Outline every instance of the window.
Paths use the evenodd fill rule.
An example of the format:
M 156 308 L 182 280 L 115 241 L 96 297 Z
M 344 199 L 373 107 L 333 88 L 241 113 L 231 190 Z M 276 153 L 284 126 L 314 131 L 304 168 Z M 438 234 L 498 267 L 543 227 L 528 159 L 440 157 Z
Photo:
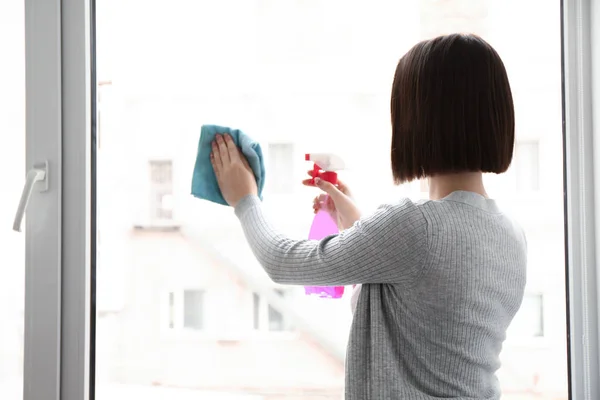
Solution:
M 540 187 L 539 147 L 539 142 L 535 141 L 528 141 L 524 142 L 518 142 L 515 144 L 514 159 L 514 166 L 516 178 L 516 184 L 518 192 L 529 192 L 538 191 Z
M 173 329 L 175 326 L 175 320 L 176 316 L 175 309 L 175 293 L 170 291 L 169 295 L 168 316 L 169 329 Z
M 294 160 L 295 154 L 293 145 L 289 143 L 270 143 L 268 149 L 268 161 L 270 175 L 267 177 L 266 184 L 268 185 L 270 192 L 282 194 L 291 193 L 297 184 L 294 180 Z
M 183 290 L 169 291 L 163 299 L 164 303 L 160 304 L 162 309 L 165 314 L 162 320 L 163 327 L 166 326 L 170 330 L 206 331 L 207 325 L 206 291 L 199 289 L 187 289 Z
M 96 382 L 98 400 L 117 384 L 135 392 L 140 382 L 154 388 L 183 387 L 208 398 L 232 392 L 253 396 L 276 392 L 283 398 L 310 392 L 314 398 L 340 399 L 343 395 L 344 352 L 352 317 L 348 303 L 311 298 L 282 293 L 284 302 L 272 301 L 266 290 L 274 290 L 245 243 L 244 233 L 231 209 L 179 195 L 188 193 L 201 125 L 216 123 L 248 131 L 263 147 L 266 167 L 265 208 L 275 224 L 292 237 L 306 238 L 313 217 L 312 202 L 317 190 L 298 184 L 306 168 L 303 153 L 333 151 L 346 160 L 350 168 L 343 173 L 358 201 L 374 206 L 389 200 L 378 195 L 427 197 L 427 181 L 394 187 L 389 171 L 389 102 L 391 83 L 398 58 L 416 42 L 447 30 L 479 33 L 497 49 L 508 70 L 516 106 L 517 141 L 511 175 L 494 176 L 486 189 L 510 215 L 515 215 L 526 232 L 531 256 L 529 280 L 542 290 L 526 297 L 503 346 L 501 384 L 507 400 L 566 400 L 567 387 L 566 332 L 566 308 L 563 200 L 560 1 L 449 0 L 369 1 L 316 0 L 304 1 L 176 1 L 174 5 L 136 0 L 124 2 L 97 2 L 98 65 L 113 58 L 110 94 L 103 100 L 103 139 L 103 157 L 97 168 L 124 170 L 133 151 L 150 167 L 150 210 L 142 213 L 154 220 L 177 220 L 182 227 L 175 235 L 159 231 L 134 235 L 120 225 L 120 216 L 103 213 L 102 229 L 120 238 L 100 250 L 119 266 L 126 286 L 132 288 L 119 323 L 114 328 L 114 354 L 98 353 L 97 369 L 106 371 Z M 161 297 L 163 285 L 179 288 L 200 283 L 204 292 L 182 290 L 161 298 L 162 328 L 202 331 L 180 341 L 159 340 L 150 335 L 140 345 L 138 333 L 157 317 L 139 304 Z M 129 187 L 99 175 L 98 192 L 128 194 Z M 528 380 L 533 373 L 541 374 L 536 394 L 526 388 L 513 389 L 507 382 Z M 542 190 L 547 201 L 534 203 L 521 194 Z M 128 110 L 153 110 L 149 123 L 142 124 L 140 114 Z M 199 54 L 210 54 L 212 60 L 240 60 L 244 63 L 209 63 Z M 540 371 L 523 360 L 540 359 L 549 367 Z M 300 327 L 302 334 L 286 334 Z M 225 335 L 236 340 L 219 341 Z M 141 7 L 146 16 L 137 18 Z M 155 29 L 159 20 L 165 29 Z M 236 288 L 223 295 L 224 288 Z
M 184 290 L 184 318 L 183 327 L 187 329 L 198 330 L 202 330 L 204 327 L 204 292 L 197 290 Z
M 524 296 L 523 302 L 511 326 L 511 332 L 514 337 L 523 338 L 535 338 L 544 337 L 544 309 L 543 294 L 533 294 L 529 293 Z
M 268 308 L 269 331 L 281 331 L 285 330 L 285 326 L 284 317 L 282 313 L 276 310 L 273 306 L 269 305 Z
M 544 131 L 539 148 L 539 186 L 545 202 L 525 202 L 513 175 L 501 175 L 501 190 L 490 190 L 511 214 L 521 215 L 533 256 L 530 282 L 539 282 L 545 315 L 543 345 L 505 344 L 499 376 L 504 400 L 561 400 L 600 399 L 598 339 L 598 289 L 595 241 L 600 225 L 588 217 L 598 212 L 593 162 L 600 157 L 598 132 L 591 124 L 598 119 L 600 45 L 597 14 L 592 0 L 413 0 L 409 1 L 257 0 L 147 2 L 143 0 L 90 2 L 76 1 L 4 0 L 0 2 L 0 47 L 3 51 L 0 132 L 7 132 L 0 162 L 7 204 L 22 191 L 23 168 L 42 155 L 53 166 L 63 166 L 61 176 L 49 176 L 49 191 L 42 196 L 34 189 L 22 237 L 5 229 L 15 215 L 9 206 L 2 211 L 2 264 L 14 267 L 3 272 L 1 285 L 0 399 L 44 398 L 49 400 L 146 398 L 234 398 L 246 400 L 267 397 L 338 399 L 343 398 L 343 359 L 335 350 L 347 334 L 346 328 L 332 329 L 348 312 L 347 304 L 297 299 L 293 313 L 283 310 L 284 317 L 304 320 L 303 335 L 292 344 L 270 336 L 239 345 L 163 339 L 149 333 L 158 316 L 152 312 L 165 281 L 177 287 L 190 281 L 217 288 L 223 280 L 260 282 L 250 271 L 260 271 L 240 245 L 230 245 L 242 236 L 229 209 L 177 201 L 176 214 L 188 224 L 176 236 L 157 232 L 132 236 L 126 204 L 133 197 L 146 224 L 149 216 L 147 160 L 163 152 L 147 152 L 145 141 L 173 144 L 176 164 L 191 165 L 199 124 L 219 122 L 239 126 L 280 127 L 282 141 L 306 136 L 312 144 L 325 140 L 344 145 L 351 154 L 373 157 L 362 161 L 372 169 L 352 187 L 358 192 L 384 191 L 387 175 L 373 185 L 389 157 L 376 145 L 389 137 L 385 106 L 379 116 L 343 105 L 343 98 L 366 92 L 388 103 L 390 69 L 403 51 L 418 40 L 449 31 L 475 32 L 490 40 L 503 57 L 513 84 L 519 132 Z M 95 100 L 90 83 L 114 79 L 115 89 L 102 112 L 103 156 L 95 160 L 91 149 Z M 113 318 L 96 318 L 95 303 L 122 283 L 128 288 L 124 309 Z M 102 261 L 119 271 L 121 280 L 97 280 L 93 230 L 96 215 L 103 223 Z M 143 142 L 132 135 L 140 125 L 131 108 L 154 102 L 161 111 L 150 117 L 169 129 L 143 129 Z M 282 200 L 282 210 L 270 210 L 303 235 L 308 214 Z M 175 326 L 183 326 L 183 291 L 174 294 Z M 276 99 L 273 116 L 257 115 L 263 98 Z M 142 173 L 129 174 L 133 152 L 143 155 Z M 564 242 L 568 244 L 569 295 L 565 302 Z M 253 105 L 241 109 L 229 100 L 251 93 Z M 216 270 L 198 278 L 189 272 L 205 262 Z M 251 321 L 252 299 L 246 295 L 239 309 Z M 237 256 L 238 271 L 227 269 L 223 257 Z M 209 63 L 198 54 L 210 54 L 213 60 L 245 60 L 241 63 Z M 115 193 L 116 202 L 95 195 L 96 181 L 99 193 Z M 293 195 L 299 204 L 313 195 L 299 191 Z M 367 132 L 374 140 L 347 140 Z M 204 234 L 199 240 L 189 233 L 199 226 Z M 95 205 L 115 212 L 95 213 Z M 26 136 L 25 152 L 20 143 L 19 134 Z M 170 269 L 168 274 L 157 272 L 157 265 Z M 69 343 L 69 351 L 61 351 L 60 343 Z M 24 312 L 25 285 L 28 307 Z M 311 128 L 322 127 L 311 137 Z
M 150 199 L 151 220 L 156 221 L 173 220 L 173 180 L 172 161 L 151 161 L 150 164 L 151 201 Z
M 253 293 L 253 329 L 255 330 L 259 330 L 260 328 L 260 317 L 261 311 L 260 305 L 261 307 L 260 297 L 257 293 Z
M 266 300 L 256 293 L 253 293 L 253 326 L 255 330 L 260 330 L 274 332 L 289 331 L 292 327 L 288 324 L 284 315 L 281 311 L 269 304 Z M 287 294 L 282 290 L 278 289 L 274 292 L 283 298 Z

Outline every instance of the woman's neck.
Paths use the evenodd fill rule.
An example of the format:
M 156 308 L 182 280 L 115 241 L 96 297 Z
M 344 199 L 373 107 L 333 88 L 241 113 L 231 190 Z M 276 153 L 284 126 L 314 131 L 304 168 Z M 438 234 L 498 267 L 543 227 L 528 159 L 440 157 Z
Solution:
M 485 197 L 488 197 L 483 184 L 483 174 L 480 172 L 469 172 L 467 173 L 443 174 L 433 176 L 428 178 L 429 186 L 429 198 L 432 200 L 439 200 L 449 195 L 455 191 L 468 191 L 480 194 Z

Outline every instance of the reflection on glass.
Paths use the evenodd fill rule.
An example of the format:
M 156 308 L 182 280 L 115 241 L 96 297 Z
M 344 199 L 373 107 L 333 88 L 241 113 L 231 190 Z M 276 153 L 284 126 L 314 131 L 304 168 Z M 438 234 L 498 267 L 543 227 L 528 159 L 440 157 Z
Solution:
M 0 65 L 0 76 L 2 80 L 2 88 L 0 92 L 0 132 L 2 132 L 2 144 L 0 148 L 0 180 L 2 184 L 3 201 L 0 210 L 0 268 L 0 399 L 21 399 L 23 390 L 24 312 L 25 233 L 17 234 L 11 230 L 14 215 L 25 178 L 25 59 L 24 4 L 23 0 L 2 0 L 0 4 L 0 48 L 2 52 L 2 61 Z
M 97 398 L 196 399 L 340 399 L 343 395 L 344 354 L 351 317 L 349 299 L 323 300 L 304 297 L 302 288 L 284 288 L 272 283 L 256 263 L 231 210 L 194 199 L 189 194 L 200 126 L 207 123 L 239 127 L 261 142 L 267 165 L 265 204 L 280 228 L 291 236 L 306 238 L 311 225 L 313 191 L 299 184 L 310 167 L 304 160 L 304 152 L 334 151 L 346 159 L 349 169 L 343 174 L 361 204 L 368 209 L 400 196 L 427 197 L 427 181 L 393 187 L 389 167 L 389 95 L 396 61 L 417 41 L 444 33 L 466 31 L 480 34 L 498 50 L 507 67 L 516 104 L 517 138 L 514 163 L 507 175 L 487 177 L 488 192 L 527 230 L 529 254 L 528 294 L 508 334 L 498 375 L 507 400 L 559 400 L 567 398 L 563 227 L 559 1 L 457 0 L 364 1 L 316 0 L 303 2 L 276 0 L 172 1 L 112 0 L 97 3 L 99 96 L 98 215 L 102 240 L 98 267 Z

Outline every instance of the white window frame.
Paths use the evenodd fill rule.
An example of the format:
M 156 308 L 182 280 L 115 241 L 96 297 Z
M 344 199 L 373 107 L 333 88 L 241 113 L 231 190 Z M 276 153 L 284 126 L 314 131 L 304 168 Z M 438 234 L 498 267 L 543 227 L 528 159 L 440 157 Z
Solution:
M 34 195 L 28 208 L 26 226 L 26 289 L 24 395 L 25 400 L 89 400 L 91 383 L 90 355 L 91 279 L 91 198 L 92 182 L 90 176 L 92 70 L 91 57 L 91 0 L 25 0 L 26 27 L 27 137 L 27 167 L 48 159 L 50 184 L 48 193 Z M 600 43 L 600 3 L 589 0 L 562 0 L 564 74 L 565 182 L 566 241 L 569 302 L 570 380 L 572 400 L 595 400 L 600 398 L 600 350 L 598 293 L 600 275 L 597 270 L 600 254 L 594 250 L 600 245 L 600 211 L 596 213 L 596 205 L 600 203 L 600 163 L 592 161 L 600 159 L 600 123 L 592 124 L 593 119 L 600 122 L 600 101 L 593 102 L 600 94 L 600 73 L 591 73 L 600 70 L 600 47 L 591 43 Z
M 89 398 L 90 370 L 90 214 L 91 69 L 90 56 L 90 2 L 83 0 L 24 0 L 25 14 L 26 72 L 26 169 L 47 163 L 47 190 L 43 193 L 36 189 L 26 209 L 25 345 L 23 399 L 76 400 Z
M 23 396 L 25 400 L 47 399 L 58 400 L 60 395 L 61 356 L 61 263 L 63 258 L 61 252 L 61 236 L 64 231 L 61 219 L 62 210 L 61 109 L 61 60 L 60 55 L 61 13 L 59 1 L 25 0 L 26 116 L 26 172 L 37 164 L 48 161 L 47 177 L 48 189 L 42 193 L 35 189 L 26 210 L 25 231 L 26 252 L 25 263 L 25 319 L 24 323 Z
M 564 118 L 565 138 L 564 142 L 566 234 L 567 286 L 568 291 L 570 390 L 571 400 L 592 400 L 600 398 L 600 352 L 598 290 L 600 285 L 597 265 L 600 253 L 595 251 L 600 242 L 600 215 L 596 210 L 600 204 L 600 163 L 594 161 L 600 158 L 600 123 L 593 125 L 592 120 L 600 121 L 600 101 L 593 105 L 593 97 L 600 97 L 600 74 L 592 74 L 593 70 L 598 71 L 600 66 L 600 47 L 590 45 L 600 43 L 600 3 L 592 0 L 562 0 L 563 43 Z
M 91 306 L 91 261 L 92 243 L 92 177 L 91 164 L 92 132 L 92 89 L 92 8 L 93 0 L 61 0 L 61 44 L 62 74 L 65 78 L 62 83 L 62 162 L 63 168 L 62 213 L 62 304 L 61 339 L 64 344 L 61 354 L 61 389 L 60 400 L 75 400 L 88 399 L 95 381 L 90 372 L 95 370 L 90 363 L 95 358 L 91 351 L 90 340 L 92 316 L 96 311 Z M 35 0 L 41 4 L 45 0 Z

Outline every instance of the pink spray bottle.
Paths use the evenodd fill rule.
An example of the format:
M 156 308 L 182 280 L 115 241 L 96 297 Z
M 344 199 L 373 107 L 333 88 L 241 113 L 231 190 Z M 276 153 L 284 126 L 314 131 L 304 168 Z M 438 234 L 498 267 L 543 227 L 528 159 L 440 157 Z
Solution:
M 305 160 L 314 162 L 312 173 L 313 184 L 317 177 L 333 184 L 337 184 L 337 173 L 335 172 L 345 168 L 343 160 L 335 155 L 326 153 L 320 153 L 318 154 L 305 154 Z M 326 210 L 319 210 L 315 216 L 308 237 L 311 240 L 319 240 L 331 235 L 339 233 L 339 229 L 336 222 Z M 305 294 L 323 298 L 342 298 L 344 291 L 344 286 L 325 287 L 323 286 L 305 286 Z

